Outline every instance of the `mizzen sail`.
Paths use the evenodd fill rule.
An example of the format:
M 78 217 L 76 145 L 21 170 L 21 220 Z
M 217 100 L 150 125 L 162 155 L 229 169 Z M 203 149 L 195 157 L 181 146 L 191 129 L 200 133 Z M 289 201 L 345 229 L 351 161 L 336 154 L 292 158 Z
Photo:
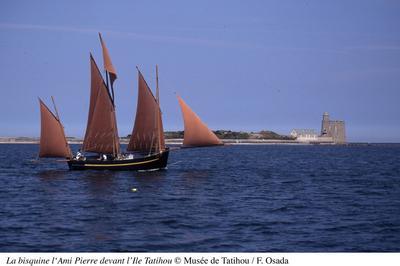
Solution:
M 136 116 L 134 126 L 127 149 L 129 151 L 147 152 L 154 151 L 161 151 L 165 149 L 165 145 L 162 121 L 160 108 L 158 102 L 152 93 L 140 71 L 138 71 L 138 98 Z
M 65 136 L 64 130 L 59 118 L 54 115 L 50 110 L 43 102 L 39 97 L 41 120 L 41 125 L 40 146 L 39 157 L 58 157 L 71 158 L 71 152 Z
M 90 54 L 91 78 L 91 85 L 90 102 L 87 126 L 84 140 L 82 148 L 84 151 L 111 154 L 117 155 L 120 151 L 120 147 L 114 105 L 108 89 L 92 56 Z
M 177 96 L 181 109 L 184 121 L 184 135 L 183 146 L 193 146 L 191 147 L 200 146 L 205 146 L 220 145 L 224 144 L 221 141 L 207 126 L 190 108 L 182 99 L 181 97 Z

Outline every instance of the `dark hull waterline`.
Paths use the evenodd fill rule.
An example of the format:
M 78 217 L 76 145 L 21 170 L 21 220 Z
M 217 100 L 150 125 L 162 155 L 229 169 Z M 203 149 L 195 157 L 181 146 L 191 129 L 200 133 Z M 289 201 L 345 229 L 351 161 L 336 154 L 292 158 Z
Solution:
M 148 156 L 131 159 L 119 160 L 99 160 L 95 159 L 79 160 L 67 160 L 70 170 L 86 170 L 90 169 L 95 170 L 102 170 L 135 171 L 142 171 L 164 169 L 167 165 L 169 151 L 168 149 L 160 153 Z

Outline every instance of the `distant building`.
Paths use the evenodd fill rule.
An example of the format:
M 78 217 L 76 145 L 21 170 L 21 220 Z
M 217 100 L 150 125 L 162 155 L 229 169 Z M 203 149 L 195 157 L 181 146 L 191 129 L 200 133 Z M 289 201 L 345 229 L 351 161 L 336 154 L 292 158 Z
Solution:
M 14 137 L 0 137 L 0 143 L 12 143 L 16 142 L 16 138 Z
M 312 129 L 293 129 L 290 134 L 292 137 L 296 138 L 297 141 L 304 142 L 316 142 L 318 138 L 317 133 Z
M 329 115 L 326 111 L 323 115 L 322 123 L 321 128 L 321 137 L 332 137 L 334 143 L 339 143 L 337 144 L 346 143 L 345 124 L 345 122 L 341 120 L 330 120 Z

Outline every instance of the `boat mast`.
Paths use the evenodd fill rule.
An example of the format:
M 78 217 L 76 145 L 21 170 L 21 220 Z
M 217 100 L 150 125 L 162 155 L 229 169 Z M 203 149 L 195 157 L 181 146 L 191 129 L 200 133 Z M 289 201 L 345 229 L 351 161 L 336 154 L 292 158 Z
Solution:
M 159 91 L 159 87 L 158 70 L 158 66 L 156 63 L 156 100 L 158 105 L 159 113 L 156 112 L 156 114 L 158 114 L 156 119 L 157 123 L 158 139 L 158 149 L 160 153 L 162 149 L 161 145 L 160 126 L 160 121 L 161 111 L 160 106 Z
M 106 83 L 107 88 L 111 93 L 113 105 L 115 105 L 114 100 L 114 95 L 113 82 L 111 82 L 110 73 L 106 70 L 105 69 Z M 110 89 L 111 86 L 111 91 Z
M 113 139 L 113 156 L 116 157 L 116 149 L 115 140 L 116 136 L 114 134 Z M 114 111 L 109 114 L 112 116 L 114 115 L 115 117 L 115 113 Z M 115 126 L 113 122 L 113 130 L 115 133 Z
M 112 95 L 113 103 L 115 106 L 114 101 L 114 94 L 113 83 L 111 83 L 111 87 Z
M 54 98 L 55 97 L 51 96 L 52 101 L 56 114 L 58 121 L 60 121 L 59 114 L 55 103 Z
M 159 86 L 158 71 L 158 65 L 156 65 L 156 99 L 158 104 L 160 104 L 159 99 Z
M 109 77 L 108 72 L 109 71 L 105 70 L 106 82 L 107 89 L 109 90 Z
M 106 85 L 109 92 L 110 92 L 110 88 L 109 84 L 111 84 L 112 102 L 112 103 L 114 107 L 115 108 L 114 95 L 113 84 L 111 81 L 110 75 L 108 71 L 106 69 L 105 71 L 106 81 Z M 116 153 L 115 137 L 117 136 L 114 136 L 113 139 L 113 155 L 115 158 L 117 154 Z M 114 114 L 115 116 L 115 109 L 114 109 L 112 113 L 110 114 L 112 115 Z M 115 126 L 113 123 L 113 128 L 115 132 Z
M 110 73 L 107 71 L 106 71 L 108 75 L 106 76 L 108 76 L 107 81 L 107 87 L 108 85 L 108 80 L 110 80 L 111 90 L 112 96 L 112 100 L 115 107 L 114 99 L 115 97 L 114 95 L 113 82 L 111 82 L 111 80 Z
M 109 72 L 106 70 L 105 69 L 106 80 L 106 84 L 108 91 L 110 91 L 109 86 L 110 83 L 111 85 L 112 99 L 112 103 L 114 108 L 113 108 L 114 110 L 110 114 L 115 116 L 115 110 L 114 93 L 113 86 L 111 80 Z M 114 134 L 113 141 L 113 156 L 115 157 L 117 155 L 116 150 L 115 140 L 116 136 Z M 115 133 L 115 126 L 113 123 L 113 129 Z
M 71 150 L 68 144 L 68 141 L 67 141 L 64 129 L 64 127 L 61 123 L 61 122 L 58 111 L 56 106 L 55 101 L 53 96 L 51 96 L 52 101 L 56 114 L 57 119 L 60 125 L 62 132 L 63 135 L 65 140 L 65 144 L 68 150 L 68 151 L 71 159 L 73 157 L 72 154 Z

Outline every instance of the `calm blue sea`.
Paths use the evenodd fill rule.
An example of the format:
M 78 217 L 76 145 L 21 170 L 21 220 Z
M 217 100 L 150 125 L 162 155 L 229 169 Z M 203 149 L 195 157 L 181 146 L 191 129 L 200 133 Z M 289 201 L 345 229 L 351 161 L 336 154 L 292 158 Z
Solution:
M 66 164 L 52 159 L 33 161 L 38 151 L 38 145 L 0 145 L 0 252 L 13 251 L 142 251 L 162 252 L 215 251 L 274 251 L 278 252 L 325 251 L 400 251 L 400 145 L 368 146 L 300 146 L 278 145 L 254 146 L 232 146 L 175 150 L 171 151 L 168 170 L 142 173 L 128 172 L 69 171 Z

